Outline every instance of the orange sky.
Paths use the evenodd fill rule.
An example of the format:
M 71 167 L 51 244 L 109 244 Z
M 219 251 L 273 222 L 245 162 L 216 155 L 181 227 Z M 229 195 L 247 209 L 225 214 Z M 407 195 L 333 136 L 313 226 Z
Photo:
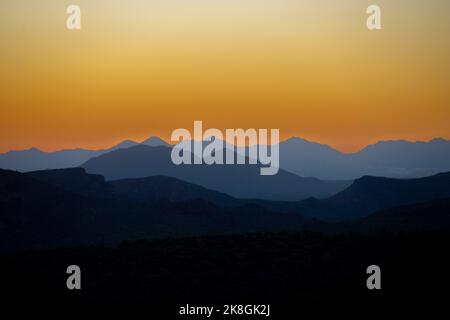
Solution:
M 100 1 L 3 0 L 0 5 L 0 152 L 34 146 L 46 150 L 77 147 L 94 148 L 109 146 L 123 139 L 141 140 L 153 134 L 168 139 L 173 129 L 183 127 L 192 128 L 193 120 L 202 120 L 205 127 L 230 128 L 280 128 L 281 137 L 298 136 L 327 144 L 344 151 L 355 151 L 368 144 L 384 139 L 428 140 L 435 137 L 450 138 L 450 2 L 446 0 L 416 1 L 375 1 L 383 9 L 383 27 L 381 31 L 368 31 L 365 26 L 365 8 L 374 1 L 232 0 Z M 74 2 L 82 8 L 82 31 L 68 31 L 65 27 L 65 7 Z

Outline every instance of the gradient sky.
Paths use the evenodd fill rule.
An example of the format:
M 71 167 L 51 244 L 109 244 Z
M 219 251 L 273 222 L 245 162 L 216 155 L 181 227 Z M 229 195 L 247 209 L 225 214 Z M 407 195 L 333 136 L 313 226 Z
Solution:
M 167 139 L 175 128 L 192 128 L 193 120 L 203 120 L 205 127 L 230 128 L 280 128 L 282 138 L 297 136 L 327 144 L 347 152 L 355 151 L 370 143 L 385 139 L 427 140 L 436 137 L 450 138 L 450 0 L 371 0 L 221 0 L 93 0 L 63 1 L 1 0 L 0 8 L 0 152 L 37 147 L 48 151 L 73 147 L 97 148 L 111 145 L 124 139 L 140 140 L 155 134 Z M 382 7 L 383 31 L 369 31 L 366 27 L 366 7 L 374 2 Z M 66 6 L 77 3 L 82 8 L 82 31 L 66 30 Z

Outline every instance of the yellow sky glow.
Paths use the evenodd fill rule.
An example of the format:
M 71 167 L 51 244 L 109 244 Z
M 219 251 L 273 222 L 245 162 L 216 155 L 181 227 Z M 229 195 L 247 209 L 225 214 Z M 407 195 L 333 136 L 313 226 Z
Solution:
M 105 147 L 124 139 L 141 140 L 153 134 L 169 140 L 171 132 L 180 127 L 191 128 L 194 120 L 202 120 L 205 127 L 228 128 L 280 128 L 281 139 L 297 136 L 327 144 L 347 152 L 355 151 L 370 143 L 385 139 L 427 140 L 436 137 L 450 138 L 450 2 L 443 0 L 419 1 L 376 1 L 382 8 L 383 30 L 370 32 L 365 26 L 365 8 L 374 1 L 288 0 L 154 0 L 103 1 L 99 0 L 58 1 L 4 0 L 0 4 L 0 152 L 34 146 L 47 150 L 78 147 L 91 148 Z M 82 9 L 82 31 L 70 31 L 65 28 L 66 6 L 77 3 Z

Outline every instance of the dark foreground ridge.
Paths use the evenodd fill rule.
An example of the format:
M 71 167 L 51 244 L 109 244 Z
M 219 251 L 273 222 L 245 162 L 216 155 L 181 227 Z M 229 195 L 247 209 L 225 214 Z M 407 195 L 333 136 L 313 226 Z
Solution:
M 281 202 L 252 199 L 239 199 L 170 177 L 150 177 L 109 182 L 99 175 L 88 174 L 81 168 L 33 172 L 26 174 L 0 169 L 0 250 L 8 250 L 92 246 L 113 246 L 129 240 L 233 234 L 242 234 L 258 232 L 285 232 L 316 231 L 328 233 L 357 233 L 376 234 L 383 230 L 393 232 L 425 232 L 450 230 L 450 174 L 443 174 L 421 179 L 401 180 L 367 177 L 357 181 L 343 192 L 331 198 L 323 200 L 312 199 L 299 202 Z M 347 220 L 350 214 L 357 216 L 352 220 Z M 332 216 L 341 222 L 333 221 Z

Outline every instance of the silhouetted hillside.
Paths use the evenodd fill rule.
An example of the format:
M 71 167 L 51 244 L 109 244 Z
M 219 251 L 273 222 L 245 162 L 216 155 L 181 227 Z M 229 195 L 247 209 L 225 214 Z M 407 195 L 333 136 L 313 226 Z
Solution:
M 449 229 L 450 200 L 442 200 L 449 192 L 449 173 L 420 179 L 402 180 L 368 177 L 361 178 L 346 190 L 335 196 L 325 200 L 310 199 L 298 202 L 281 202 L 253 199 L 239 199 L 173 178 L 160 176 L 105 182 L 102 176 L 87 174 L 82 168 L 41 171 L 25 174 L 0 169 L 0 249 L 43 247 L 68 247 L 91 244 L 102 245 L 113 245 L 125 240 L 237 233 L 311 230 L 327 232 L 378 232 L 382 230 L 403 231 Z M 326 223 L 319 220 L 347 220 L 353 217 L 363 218 L 384 208 L 393 208 L 356 221 L 343 223 Z M 398 207 L 407 203 L 414 205 Z
M 182 202 L 190 200 L 199 199 L 206 200 L 214 204 L 227 207 L 239 205 L 239 200 L 225 194 L 209 190 L 203 187 L 174 178 L 162 176 L 152 176 L 152 177 L 118 180 L 109 182 L 116 195 L 147 202 L 152 202 L 164 200 L 175 202 Z
M 100 197 L 112 197 L 113 188 L 110 184 L 106 183 L 104 177 L 100 175 L 87 174 L 83 168 L 70 168 L 68 169 L 61 169 L 37 171 L 26 173 L 26 175 L 38 180 L 63 189 L 67 191 L 77 193 L 82 195 Z
M 341 222 L 327 222 L 316 220 L 315 221 L 307 220 L 304 228 L 305 230 L 323 233 L 339 234 L 346 233 L 375 234 L 382 232 L 390 232 L 394 233 L 405 232 L 411 233 L 418 232 L 446 232 L 450 231 L 450 198 L 446 198 L 417 203 L 395 207 L 378 211 L 364 218 Z
M 91 240 L 91 234 L 88 227 L 90 221 L 94 221 L 99 207 L 97 201 L 86 198 L 78 194 L 68 192 L 32 178 L 26 175 L 17 172 L 0 170 L 0 248 L 19 247 L 29 247 L 54 244 L 61 246 L 82 243 L 78 241 L 72 242 L 74 236 L 84 233 L 85 239 Z
M 442 173 L 430 177 L 415 179 L 397 179 L 366 176 L 356 180 L 352 185 L 343 191 L 327 199 L 323 200 L 311 199 L 299 202 L 297 208 L 307 217 L 315 217 L 320 219 L 333 220 L 340 220 L 365 217 L 375 212 L 383 209 L 432 200 L 450 197 L 450 173 Z
M 131 239 L 147 239 L 164 237 L 262 231 L 298 230 L 304 222 L 302 216 L 294 213 L 279 213 L 268 210 L 255 204 L 245 204 L 227 208 L 218 207 L 210 202 L 199 198 L 204 197 L 212 201 L 223 202 L 232 198 L 206 189 L 169 178 L 158 177 L 136 181 L 114 182 L 120 185 L 119 192 L 114 191 L 114 184 L 104 183 L 102 177 L 89 175 L 81 169 L 68 169 L 24 174 L 0 169 L 0 249 L 43 247 L 63 247 L 88 244 L 108 245 Z M 145 194 L 152 195 L 151 186 L 164 180 L 166 185 L 164 187 L 172 201 L 162 198 L 156 193 L 150 201 Z M 188 194 L 177 197 L 173 190 L 186 190 Z M 138 186 L 142 186 L 142 191 L 134 192 Z
M 387 231 L 404 232 L 441 230 L 450 230 L 450 198 L 440 199 L 410 205 L 406 205 L 382 210 L 371 215 L 365 219 L 360 225 L 360 227 L 375 229 L 382 229 Z
M 295 210 L 295 203 L 271 201 L 267 201 L 256 199 L 240 199 L 234 198 L 226 194 L 210 190 L 195 184 L 183 181 L 175 178 L 162 176 L 155 176 L 143 178 L 127 179 L 117 180 L 106 182 L 103 176 L 99 175 L 86 173 L 85 168 L 69 168 L 65 169 L 45 170 L 26 173 L 30 177 L 62 189 L 82 195 L 100 198 L 131 200 L 136 200 L 149 203 L 164 202 L 185 202 L 191 200 L 204 200 L 221 207 L 234 207 L 249 204 L 257 204 L 271 210 L 285 212 Z

